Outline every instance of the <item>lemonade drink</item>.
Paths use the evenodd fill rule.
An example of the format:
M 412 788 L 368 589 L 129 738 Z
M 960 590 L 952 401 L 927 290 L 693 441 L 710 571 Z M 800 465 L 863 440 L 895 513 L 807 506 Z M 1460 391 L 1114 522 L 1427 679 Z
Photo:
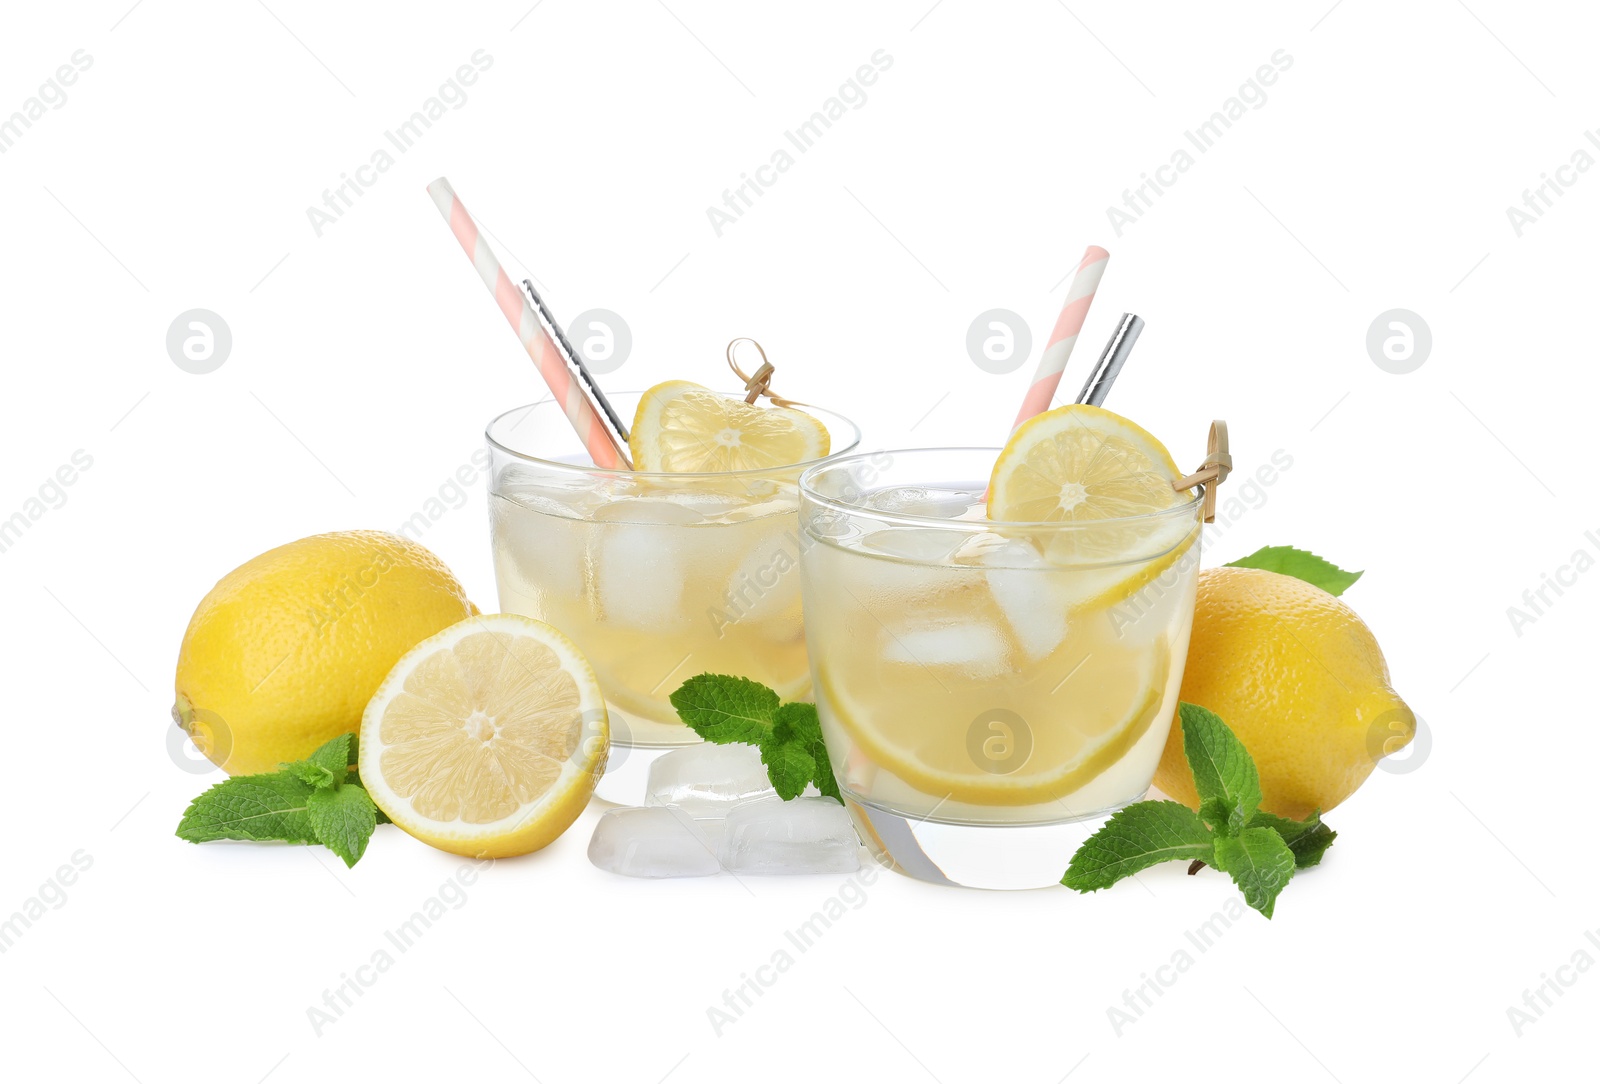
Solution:
M 1201 502 L 1194 494 L 1176 494 L 1160 512 L 1117 519 L 1022 523 L 992 520 L 985 499 L 998 450 L 960 449 L 882 453 L 836 460 L 807 473 L 802 488 L 804 600 L 817 706 L 830 761 L 864 838 L 893 864 L 914 841 L 919 862 L 936 851 L 926 838 L 930 826 L 1052 826 L 1103 814 L 1141 797 L 1148 789 L 1174 716 L 1188 642 L 1199 565 Z M 1059 878 L 1071 848 L 1045 857 L 1046 884 Z
M 810 690 L 801 612 L 797 478 L 806 463 L 761 470 L 697 473 L 601 471 L 580 460 L 569 428 L 552 402 L 503 414 L 488 429 L 493 465 L 490 502 L 493 549 L 501 609 L 545 621 L 569 635 L 593 665 L 612 716 L 613 744 L 668 747 L 700 740 L 679 719 L 667 697 L 688 677 L 707 671 L 748 677 L 775 688 L 787 699 L 807 697 Z M 854 445 L 855 433 L 849 422 L 821 411 L 839 448 Z M 619 408 L 631 412 L 637 395 L 613 396 Z
M 687 677 L 706 671 L 750 676 L 793 700 L 809 692 L 798 573 L 797 494 L 793 483 L 774 483 L 766 497 L 661 486 L 615 495 L 580 479 L 570 486 L 507 477 L 490 499 L 500 609 L 534 617 L 570 632 L 596 670 L 609 704 L 625 713 L 634 744 L 679 744 L 699 740 L 678 719 L 666 697 Z

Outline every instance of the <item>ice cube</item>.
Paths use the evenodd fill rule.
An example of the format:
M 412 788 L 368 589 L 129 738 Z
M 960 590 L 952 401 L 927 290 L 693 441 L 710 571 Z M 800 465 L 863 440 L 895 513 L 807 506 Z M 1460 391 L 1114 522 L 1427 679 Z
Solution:
M 497 496 L 490 504 L 497 568 L 502 588 L 513 587 L 519 596 L 540 597 L 550 593 L 572 598 L 584 594 L 588 529 L 573 508 L 526 486 Z
M 932 528 L 883 528 L 875 531 L 863 539 L 861 545 L 865 548 L 913 561 L 938 563 L 947 560 L 963 541 L 962 533 Z
M 927 667 L 957 668 L 967 677 L 982 680 L 999 676 L 1009 669 L 1008 645 L 1002 633 L 994 627 L 974 622 L 903 627 L 895 631 L 886 628 L 882 654 L 887 660 Z
M 547 515 L 580 520 L 585 519 L 605 503 L 605 494 L 589 480 L 580 476 L 569 478 L 562 476 L 542 475 L 535 478 L 502 478 L 495 488 L 495 492 L 509 500 Z
M 793 609 L 797 616 L 801 593 L 801 575 L 799 569 L 799 541 L 791 521 L 779 529 L 775 529 L 749 551 L 731 576 L 727 591 L 727 613 L 735 621 L 761 621 L 780 616 Z
M 1049 571 L 1047 563 L 1033 544 L 1019 539 L 1012 539 L 990 547 L 984 563 L 995 566 L 986 570 L 985 577 L 995 601 L 1029 659 L 1035 661 L 1051 654 L 1066 637 L 1069 625 L 1069 610 L 1073 603 L 1067 582 L 1073 574 L 1063 570 Z
M 704 518 L 693 506 L 694 502 L 687 497 L 681 500 L 662 496 L 652 497 L 629 497 L 609 501 L 593 515 L 596 520 L 647 526 L 683 526 L 703 522 Z
M 614 808 L 603 814 L 597 824 L 588 849 L 589 860 L 596 866 L 611 873 L 638 878 L 661 878 L 703 876 L 719 872 L 721 868 L 714 844 L 703 835 L 690 817 L 681 811 L 665 807 Z
M 671 751 L 656 759 L 650 767 L 645 800 L 647 807 L 676 806 L 694 818 L 720 818 L 740 800 L 774 794 L 758 750 L 744 743 L 717 744 L 705 743 Z
M 877 491 L 866 499 L 867 506 L 877 511 L 928 518 L 952 519 L 960 516 L 981 499 L 981 492 L 957 489 L 933 489 L 916 486 L 898 486 Z
M 860 863 L 858 836 L 842 804 L 829 797 L 802 797 L 787 801 L 774 797 L 741 802 L 728 812 L 722 850 L 722 863 L 730 872 L 757 874 L 846 873 L 858 870 Z
M 594 568 L 596 594 L 605 619 L 634 627 L 663 629 L 684 626 L 691 618 L 680 606 L 695 541 L 688 527 L 704 521 L 699 513 L 682 502 L 653 498 L 629 498 L 610 502 L 597 509 L 592 517 L 599 523 Z

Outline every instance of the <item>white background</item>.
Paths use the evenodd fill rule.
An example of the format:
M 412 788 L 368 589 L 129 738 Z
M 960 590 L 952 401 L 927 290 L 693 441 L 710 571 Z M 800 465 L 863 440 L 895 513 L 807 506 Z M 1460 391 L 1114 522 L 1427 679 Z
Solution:
M 1600 999 L 1600 975 L 1588 971 L 1519 1037 L 1506 1010 L 1583 948 L 1600 919 L 1594 858 L 1582 845 L 1596 741 L 1591 690 L 1600 574 L 1584 574 L 1518 635 L 1506 613 L 1600 529 L 1586 434 L 1597 387 L 1591 320 L 1600 171 L 1583 174 L 1519 237 L 1505 214 L 1599 127 L 1594 19 L 1585 6 L 1495 0 L 1204 5 L 1035 0 L 739 5 L 696 0 L 403 5 L 117 2 L 10 6 L 0 44 L 0 117 L 19 107 L 79 48 L 93 64 L 0 158 L 4 357 L 0 519 L 18 510 L 80 448 L 94 463 L 0 560 L 5 639 L 7 847 L 0 868 L 0 916 L 24 904 L 78 850 L 93 864 L 0 959 L 6 1070 L 140 1081 L 339 1080 L 358 1073 L 546 1081 L 1297 1079 L 1483 1081 L 1571 1075 Z M 1065 386 L 1073 391 L 1119 311 L 1139 311 L 1150 325 L 1111 402 L 1196 462 L 1211 417 L 1228 418 L 1241 472 L 1286 451 L 1294 466 L 1208 545 L 1208 564 L 1290 542 L 1367 573 L 1347 597 L 1384 644 L 1397 687 L 1427 724 L 1432 748 L 1330 814 L 1340 839 L 1323 866 L 1289 886 L 1271 923 L 1250 913 L 1201 954 L 1184 938 L 1235 893 L 1222 876 L 1161 869 L 1102 894 L 958 892 L 881 874 L 853 909 L 719 1037 L 706 1015 L 839 888 L 840 877 L 640 883 L 597 872 L 584 855 L 596 808 L 544 853 L 498 864 L 320 1038 L 306 1016 L 460 865 L 387 827 L 353 871 L 317 848 L 183 844 L 171 835 L 188 798 L 218 777 L 183 771 L 166 750 L 173 659 L 191 608 L 218 577 L 260 550 L 318 531 L 398 527 L 469 461 L 488 417 L 542 390 L 424 191 L 446 173 L 514 270 L 536 274 L 558 315 L 603 306 L 627 318 L 635 351 L 610 385 L 639 388 L 673 376 L 716 383 L 726 340 L 753 334 L 780 364 L 782 390 L 858 417 L 870 448 L 1002 440 L 1083 247 L 1103 243 L 1113 260 Z M 880 48 L 893 67 L 742 219 L 716 236 L 705 213 Z M 1294 62 L 1250 112 L 1119 237 L 1105 213 L 1281 48 Z M 494 60 L 468 94 L 319 238 L 306 214 L 480 48 Z M 424 537 L 489 609 L 494 593 L 480 480 Z M 983 373 L 965 353 L 967 324 L 994 306 L 1016 310 L 1033 326 L 1034 357 L 1009 376 Z M 209 376 L 179 371 L 163 345 L 174 316 L 199 306 L 222 315 L 234 335 L 231 356 Z M 1408 376 L 1380 371 L 1364 346 L 1374 316 L 1402 306 L 1432 327 L 1432 355 Z M 1196 962 L 1118 1035 L 1106 1010 L 1185 947 Z

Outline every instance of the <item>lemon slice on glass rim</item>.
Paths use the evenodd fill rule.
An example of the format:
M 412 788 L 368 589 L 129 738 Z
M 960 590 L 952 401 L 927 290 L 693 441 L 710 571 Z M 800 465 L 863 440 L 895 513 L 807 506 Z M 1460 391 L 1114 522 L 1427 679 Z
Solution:
M 442 850 L 473 857 L 494 858 L 525 854 L 542 848 L 563 833 L 584 809 L 605 766 L 609 743 L 608 717 L 600 687 L 588 662 L 567 637 L 547 624 L 511 613 L 468 618 L 426 639 L 401 658 L 369 702 L 362 721 L 358 751 L 361 782 L 380 809 L 407 833 Z
M 1035 525 L 1061 525 L 1020 531 L 1052 562 L 1076 567 L 1084 589 L 1080 605 L 1098 607 L 1124 600 L 1185 556 L 1199 535 L 1198 515 L 1184 515 L 1180 509 L 1195 505 L 1195 493 L 1172 487 L 1184 475 L 1162 443 L 1134 422 L 1102 408 L 1085 404 L 1070 404 L 1035 416 L 1016 430 L 996 461 L 988 491 L 988 519 Z
M 749 404 L 685 380 L 658 384 L 642 395 L 628 441 L 635 470 L 650 472 L 725 472 L 766 469 L 800 464 L 825 457 L 831 448 L 828 428 L 819 418 L 795 408 Z

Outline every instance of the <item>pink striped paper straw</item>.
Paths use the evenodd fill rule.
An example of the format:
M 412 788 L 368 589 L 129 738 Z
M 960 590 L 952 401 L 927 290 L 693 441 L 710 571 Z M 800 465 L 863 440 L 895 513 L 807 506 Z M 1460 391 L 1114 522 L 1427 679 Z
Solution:
M 1043 353 L 1033 382 L 1024 399 L 1013 427 L 1013 431 L 1024 422 L 1049 408 L 1094 298 L 1109 259 L 1109 252 L 1097 246 L 1089 246 L 1069 286 L 1064 304 Z
M 523 292 L 513 284 L 446 178 L 440 177 L 427 186 L 427 190 L 557 401 L 562 404 L 565 414 L 596 466 L 607 469 L 633 469 L 625 448 L 601 420 L 597 410 L 547 334 Z

